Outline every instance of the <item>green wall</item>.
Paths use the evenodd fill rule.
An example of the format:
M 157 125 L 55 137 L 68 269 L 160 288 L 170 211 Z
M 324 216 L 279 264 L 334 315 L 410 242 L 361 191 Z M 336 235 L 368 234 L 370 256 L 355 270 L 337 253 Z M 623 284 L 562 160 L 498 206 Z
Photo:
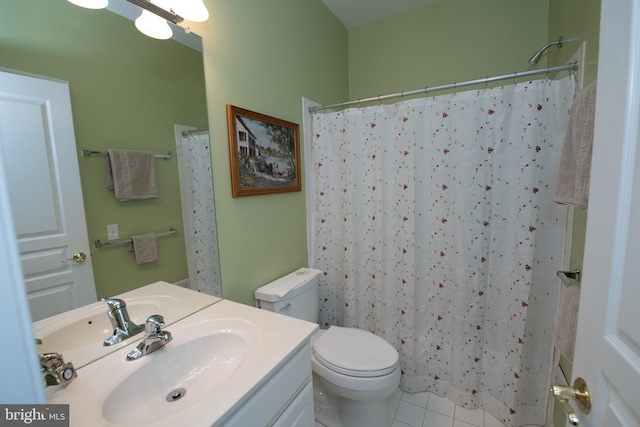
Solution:
M 69 81 L 78 149 L 135 148 L 164 152 L 175 147 L 173 124 L 201 127 L 210 126 L 223 289 L 225 298 L 253 305 L 253 291 L 266 282 L 307 264 L 305 204 L 305 192 L 237 198 L 231 197 L 227 131 L 225 105 L 230 104 L 301 124 L 303 96 L 322 102 L 335 102 L 347 98 L 347 31 L 320 1 L 276 0 L 206 1 L 211 17 L 206 23 L 194 24 L 193 31 L 203 37 L 204 54 L 187 49 L 175 42 L 150 39 L 137 31 L 132 22 L 110 12 L 82 9 L 63 0 L 4 0 L 0 6 L 0 66 Z M 159 239 L 160 261 L 137 267 L 132 256 L 121 247 L 93 249 L 93 261 L 99 298 L 159 280 L 176 281 L 187 277 L 176 160 L 157 161 L 161 197 L 156 200 L 119 203 L 104 188 L 104 159 L 83 157 L 79 158 L 90 240 L 106 238 L 106 224 L 119 223 L 121 236 L 176 227 L 179 235 Z M 203 82 L 203 56 L 206 70 L 206 89 Z
M 566 37 L 581 37 L 593 41 L 587 50 L 588 57 L 595 61 L 599 2 L 574 4 L 581 0 L 546 0 L 534 2 L 523 0 L 448 0 L 347 31 L 319 0 L 236 0 L 204 0 L 210 12 L 209 21 L 192 25 L 193 31 L 203 37 L 206 89 L 191 83 L 186 101 L 180 97 L 184 90 L 164 92 L 135 77 L 139 74 L 152 72 L 152 80 L 164 83 L 185 79 L 184 58 L 159 66 L 142 65 L 139 58 L 175 58 L 175 42 L 147 39 L 134 44 L 122 39 L 128 33 L 137 33 L 132 23 L 108 12 L 81 9 L 61 0 L 3 0 L 0 17 L 0 65 L 70 81 L 78 145 L 101 149 L 113 146 L 167 150 L 174 145 L 173 134 L 148 123 L 159 116 L 170 128 L 175 123 L 200 126 L 208 120 L 184 112 L 206 92 L 210 131 L 224 298 L 252 305 L 254 289 L 307 263 L 305 193 L 301 192 L 233 198 L 231 192 L 226 115 L 227 103 L 297 123 L 302 123 L 301 97 L 328 103 L 442 84 L 532 68 L 526 61 L 532 53 L 561 33 Z M 181 230 L 179 200 L 161 199 L 123 206 L 103 192 L 101 160 L 79 157 L 91 240 L 105 237 L 105 224 L 119 222 L 122 235 L 152 228 L 176 225 Z M 186 277 L 183 239 L 176 236 L 160 240 L 161 262 L 156 266 L 137 267 L 124 250 L 93 251 L 96 275 L 108 277 L 98 288 L 114 285 L 123 289 L 160 279 L 171 281 Z M 177 174 L 174 161 L 160 162 L 161 188 L 177 192 Z M 151 112 L 140 104 L 142 98 L 159 107 L 178 105 L 178 112 Z M 113 86 L 104 82 L 117 71 L 121 73 Z M 121 55 L 115 62 L 103 59 L 107 52 Z M 108 28 L 109 37 L 98 36 L 101 27 Z M 551 50 L 547 53 L 551 66 L 557 53 Z M 107 119 L 106 112 L 118 112 L 117 118 Z M 80 58 L 70 52 L 76 47 L 82 50 Z M 587 77 L 593 79 L 595 74 L 587 68 Z M 189 73 L 199 74 L 195 64 Z M 56 21 L 64 28 L 53 28 Z M 576 214 L 578 226 L 582 219 Z
M 70 81 L 78 149 L 120 147 L 163 151 L 174 147 L 173 123 L 203 127 L 208 120 L 212 138 L 212 157 L 224 297 L 253 305 L 253 291 L 261 285 L 307 263 L 305 192 L 232 198 L 227 144 L 226 103 L 298 123 L 302 123 L 301 96 L 325 104 L 528 69 L 527 58 L 544 44 L 562 35 L 572 41 L 560 49 L 550 49 L 538 66 L 563 64 L 583 39 L 587 41 L 586 85 L 597 77 L 600 0 L 484 0 L 448 0 L 347 31 L 319 0 L 205 0 L 211 16 L 207 22 L 193 25 L 194 32 L 203 36 L 206 89 L 203 85 L 200 54 L 188 53 L 173 41 L 156 41 L 139 35 L 132 23 L 108 12 L 84 10 L 61 0 L 3 0 L 0 6 L 0 66 Z M 90 239 L 105 238 L 106 224 L 119 223 L 122 236 L 172 225 L 182 231 L 176 161 L 158 162 L 161 199 L 124 205 L 116 202 L 104 189 L 102 160 L 79 157 Z M 130 255 L 121 249 L 93 251 L 99 296 L 109 295 L 157 280 L 175 281 L 187 277 L 182 237 L 160 240 L 161 263 L 137 268 Z M 571 267 L 582 267 L 586 210 L 575 209 Z M 203 95 L 207 97 L 208 117 L 203 117 Z M 182 87 L 166 91 L 166 84 L 180 83 Z
M 170 150 L 175 153 L 174 124 L 203 127 L 207 124 L 204 72 L 201 53 L 175 42 L 150 39 L 137 31 L 132 22 L 109 11 L 83 9 L 63 0 L 3 0 L 0 6 L 0 66 L 29 73 L 69 81 L 76 139 L 89 237 L 91 242 L 96 239 L 106 240 L 106 224 L 118 223 L 121 239 L 140 233 L 167 231 L 171 227 L 176 227 L 178 234 L 158 239 L 159 261 L 139 266 L 135 262 L 134 255 L 121 246 L 98 249 L 91 247 L 98 297 L 110 296 L 159 280 L 176 281 L 188 277 L 187 269 L 176 158 L 156 161 L 160 198 L 142 201 L 118 202 L 105 187 L 105 158 L 83 157 L 82 148 L 101 150 L 112 148 L 138 149 L 164 153 Z
M 548 0 L 533 1 L 525 0 L 448 0 L 358 27 L 349 31 L 349 92 L 352 99 L 363 98 L 480 78 L 533 68 L 527 62 L 530 56 L 547 42 Z
M 305 191 L 233 198 L 231 192 L 226 115 L 225 105 L 229 104 L 296 123 L 302 124 L 302 96 L 323 103 L 342 101 L 348 97 L 347 82 L 347 32 L 343 25 L 329 12 L 320 0 L 235 0 L 205 0 L 211 18 L 205 23 L 194 26 L 194 31 L 203 37 L 208 106 L 212 140 L 213 168 L 223 291 L 224 298 L 253 305 L 255 288 L 307 264 Z

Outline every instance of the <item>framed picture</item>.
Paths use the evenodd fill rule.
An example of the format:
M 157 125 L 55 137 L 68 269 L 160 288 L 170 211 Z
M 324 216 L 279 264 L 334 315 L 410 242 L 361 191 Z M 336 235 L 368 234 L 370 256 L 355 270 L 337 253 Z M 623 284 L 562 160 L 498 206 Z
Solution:
M 294 123 L 261 114 L 227 104 L 227 116 L 231 173 L 232 197 L 301 191 L 299 125 Z

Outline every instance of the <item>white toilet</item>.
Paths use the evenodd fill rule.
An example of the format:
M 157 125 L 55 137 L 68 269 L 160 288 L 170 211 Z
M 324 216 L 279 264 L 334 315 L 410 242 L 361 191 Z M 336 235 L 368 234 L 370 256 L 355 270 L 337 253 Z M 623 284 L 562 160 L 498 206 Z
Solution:
M 311 338 L 315 413 L 317 421 L 328 427 L 390 427 L 390 417 L 388 412 L 387 399 L 397 389 L 400 379 L 399 356 L 396 350 L 382 338 L 361 329 L 332 326 L 325 330 L 319 330 Z M 315 269 L 302 268 L 260 288 L 255 293 L 257 307 L 281 314 L 317 323 L 318 319 L 318 282 L 323 272 Z

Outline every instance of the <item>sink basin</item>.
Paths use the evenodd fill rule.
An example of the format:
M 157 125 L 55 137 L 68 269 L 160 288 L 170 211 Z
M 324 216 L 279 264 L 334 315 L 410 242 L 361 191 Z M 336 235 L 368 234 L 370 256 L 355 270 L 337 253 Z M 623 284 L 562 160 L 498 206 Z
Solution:
M 34 336 L 43 342 L 37 348 L 39 353 L 57 352 L 62 354 L 66 361 L 71 361 L 77 369 L 139 339 L 143 336 L 139 334 L 113 346 L 106 347 L 101 343 L 114 332 L 108 317 L 106 303 L 100 301 L 33 323 Z M 143 324 L 149 315 L 162 314 L 167 326 L 207 306 L 219 301 L 220 298 L 207 295 L 164 282 L 157 282 L 114 297 L 125 300 L 130 319 L 137 324 Z
M 180 401 L 182 407 L 205 395 L 206 391 L 217 388 L 229 380 L 245 358 L 250 341 L 235 331 L 228 330 L 215 332 L 169 348 L 157 350 L 155 354 L 145 356 L 155 356 L 116 386 L 107 397 L 102 408 L 104 419 L 116 425 L 142 425 L 159 420 L 175 412 Z M 215 320 L 208 325 L 202 325 L 215 327 Z
M 157 350 L 134 361 L 126 360 L 126 354 L 136 346 L 138 340 L 80 369 L 77 378 L 66 387 L 48 387 L 46 391 L 49 403 L 70 405 L 70 426 L 129 426 L 164 427 L 182 425 L 192 427 L 229 425 L 245 404 L 253 400 L 260 387 L 269 379 L 277 376 L 278 369 L 297 350 L 308 344 L 309 337 L 318 325 L 230 301 L 222 300 L 162 329 L 172 333 L 173 340 Z M 310 370 L 310 358 L 307 365 Z

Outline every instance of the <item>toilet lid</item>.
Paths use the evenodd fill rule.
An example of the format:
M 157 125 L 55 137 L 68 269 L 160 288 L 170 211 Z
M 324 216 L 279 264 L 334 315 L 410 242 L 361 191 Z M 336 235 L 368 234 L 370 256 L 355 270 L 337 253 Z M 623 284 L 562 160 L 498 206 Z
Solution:
M 317 361 L 326 367 L 336 372 L 346 375 L 358 377 L 372 377 L 385 375 L 393 371 L 397 368 L 399 357 L 397 352 L 391 345 L 381 338 L 369 332 L 360 329 L 332 326 L 312 344 L 312 350 Z

